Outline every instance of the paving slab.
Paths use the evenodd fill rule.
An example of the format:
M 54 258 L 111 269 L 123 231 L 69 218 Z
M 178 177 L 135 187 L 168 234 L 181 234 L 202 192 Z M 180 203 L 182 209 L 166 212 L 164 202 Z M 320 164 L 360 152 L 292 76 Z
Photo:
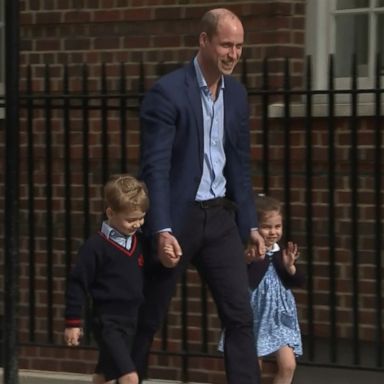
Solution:
M 294 379 L 293 384 L 384 384 L 384 371 L 374 371 L 353 369 L 330 368 L 320 367 L 300 366 L 300 364 L 297 368 Z
M 19 383 L 22 384 L 86 384 L 85 383 L 89 384 L 90 382 L 91 375 L 87 374 L 81 374 L 62 372 L 43 371 L 35 370 L 27 370 L 19 369 Z M 144 384 L 183 384 L 178 381 L 172 381 L 151 379 L 144 381 Z M 3 372 L 0 368 L 0 378 L 2 382 L 3 376 Z M 192 384 L 205 384 L 203 383 L 189 383 Z

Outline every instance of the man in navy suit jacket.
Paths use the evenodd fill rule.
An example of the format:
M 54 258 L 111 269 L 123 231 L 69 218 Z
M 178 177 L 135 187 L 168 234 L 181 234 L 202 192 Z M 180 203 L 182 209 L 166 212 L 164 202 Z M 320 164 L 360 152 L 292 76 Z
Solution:
M 143 377 L 152 340 L 165 315 L 179 278 L 190 262 L 194 265 L 211 290 L 226 335 L 224 355 L 228 384 L 259 384 L 259 372 L 252 330 L 252 316 L 249 304 L 246 267 L 244 256 L 244 244 L 250 244 L 250 258 L 264 254 L 264 243 L 257 230 L 257 221 L 253 199 L 250 172 L 249 112 L 246 90 L 240 83 L 230 76 L 241 55 L 244 36 L 243 25 L 236 15 L 225 9 L 213 9 L 204 15 L 201 22 L 198 53 L 191 63 L 161 78 L 149 91 L 143 101 L 141 111 L 141 176 L 148 188 L 150 199 L 150 209 L 147 215 L 145 231 L 151 239 L 151 260 L 145 260 L 150 267 L 145 288 L 145 301 L 138 324 L 136 344 L 132 353 L 139 375 Z

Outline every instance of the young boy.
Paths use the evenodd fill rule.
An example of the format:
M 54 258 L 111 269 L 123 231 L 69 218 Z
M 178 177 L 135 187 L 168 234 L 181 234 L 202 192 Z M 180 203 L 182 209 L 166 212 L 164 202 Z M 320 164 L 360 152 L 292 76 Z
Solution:
M 142 286 L 142 273 L 143 259 L 140 241 L 137 231 L 143 224 L 145 214 L 149 207 L 149 201 L 145 184 L 128 175 L 113 175 L 104 187 L 107 220 L 102 223 L 101 230 L 97 233 L 92 235 L 80 248 L 77 262 L 72 270 L 68 280 L 66 294 L 65 325 L 64 339 L 68 346 L 78 346 L 81 333 L 81 314 L 86 296 L 91 296 L 93 311 L 93 332 L 99 348 L 99 358 L 93 378 L 93 384 L 114 383 L 116 379 L 119 384 L 138 384 L 138 378 L 135 367 L 131 359 L 131 349 L 136 327 L 138 309 L 143 299 Z

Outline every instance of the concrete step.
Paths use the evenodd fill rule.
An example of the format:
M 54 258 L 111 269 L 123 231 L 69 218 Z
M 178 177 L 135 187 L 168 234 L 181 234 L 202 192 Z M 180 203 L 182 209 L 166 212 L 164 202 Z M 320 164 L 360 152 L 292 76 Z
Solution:
M 365 384 L 384 384 L 384 372 L 376 371 L 350 370 L 338 368 L 312 367 L 313 366 L 298 365 L 294 379 L 293 384 Z M 85 374 L 80 374 L 61 372 L 55 372 L 31 370 L 19 370 L 19 384 L 80 384 L 91 383 L 91 375 Z M 182 384 L 177 381 L 172 381 L 151 379 L 144 382 L 144 384 Z M 3 377 L 2 370 L 0 368 L 0 380 L 2 383 Z M 200 384 L 198 383 L 188 383 L 191 384 Z
M 19 370 L 19 383 L 22 384 L 80 384 L 91 383 L 91 375 L 85 374 L 81 374 L 62 372 L 39 371 L 37 370 Z M 182 384 L 177 381 L 155 380 L 146 380 L 143 384 Z M 0 381 L 3 382 L 3 372 L 0 368 Z M 189 383 L 192 384 L 200 384 L 198 383 Z
M 384 384 L 384 372 L 353 369 L 315 367 L 298 365 L 294 379 L 293 384 L 370 384 Z

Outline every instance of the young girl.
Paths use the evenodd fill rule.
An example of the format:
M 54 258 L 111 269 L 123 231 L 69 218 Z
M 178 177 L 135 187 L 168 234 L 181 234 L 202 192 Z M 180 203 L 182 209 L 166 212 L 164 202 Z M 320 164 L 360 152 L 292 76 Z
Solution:
M 251 305 L 254 315 L 254 331 L 260 367 L 262 369 L 262 358 L 275 353 L 278 369 L 273 384 L 288 384 L 292 382 L 293 377 L 296 366 L 296 356 L 302 355 L 302 345 L 295 300 L 290 288 L 302 286 L 304 279 L 303 275 L 296 267 L 295 262 L 299 256 L 297 245 L 289 241 L 286 249 L 281 250 L 278 244 L 283 234 L 283 221 L 282 206 L 280 202 L 273 198 L 265 196 L 256 196 L 256 205 L 259 221 L 259 233 L 264 239 L 267 252 L 263 259 L 251 262 L 248 267 L 249 283 L 251 294 Z
M 259 224 L 259 232 L 265 241 L 266 253 L 264 258 L 248 263 L 248 270 L 251 305 L 254 317 L 254 332 L 260 368 L 261 370 L 263 357 L 274 354 L 277 362 L 277 372 L 272 384 L 291 384 L 296 366 L 296 356 L 302 355 L 302 346 L 297 314 L 295 300 L 290 288 L 301 286 L 304 281 L 303 274 L 297 269 L 295 262 L 299 256 L 297 245 L 289 241 L 286 249 L 281 250 L 278 244 L 283 234 L 283 219 L 281 203 L 273 198 L 265 196 L 256 196 L 256 202 Z M 223 351 L 223 336 L 218 349 Z M 246 253 L 246 258 L 250 256 Z

